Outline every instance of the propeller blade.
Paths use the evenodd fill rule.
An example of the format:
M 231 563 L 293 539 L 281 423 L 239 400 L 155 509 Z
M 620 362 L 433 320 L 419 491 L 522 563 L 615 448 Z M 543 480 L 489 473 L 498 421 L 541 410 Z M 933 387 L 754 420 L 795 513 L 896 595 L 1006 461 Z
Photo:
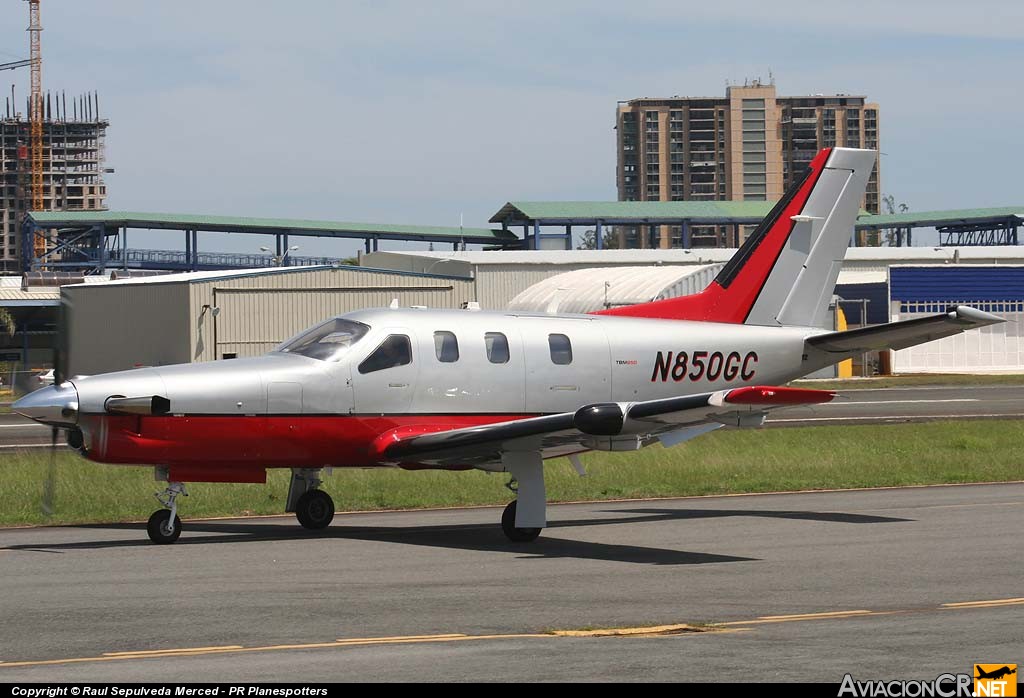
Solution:
M 44 482 L 42 501 L 41 506 L 43 515 L 47 517 L 53 516 L 55 512 L 56 465 L 57 449 L 59 430 L 57 427 L 53 427 L 51 433 L 51 445 L 50 458 L 46 478 Z
M 44 517 L 52 517 L 55 512 L 55 498 L 57 467 L 57 448 L 60 429 L 52 426 L 50 458 L 46 477 L 44 481 L 41 507 Z M 53 357 L 54 375 L 54 386 L 60 386 L 64 381 L 64 367 L 62 361 L 62 343 L 66 341 L 66 308 L 63 300 L 58 312 L 58 321 L 57 334 Z

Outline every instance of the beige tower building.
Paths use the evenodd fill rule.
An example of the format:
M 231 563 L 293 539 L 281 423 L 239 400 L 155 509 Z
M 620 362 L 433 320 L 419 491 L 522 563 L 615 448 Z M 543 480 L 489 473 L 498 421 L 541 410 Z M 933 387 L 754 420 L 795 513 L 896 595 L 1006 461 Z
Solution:
M 754 81 L 742 86 L 728 86 L 725 98 L 682 97 L 637 99 L 619 103 L 617 113 L 617 188 L 619 201 L 759 201 L 780 199 L 794 174 L 799 174 L 822 147 L 840 146 L 879 149 L 879 106 L 863 97 L 846 94 L 778 97 L 775 86 Z M 640 230 L 623 230 L 628 247 L 678 247 L 680 231 L 666 225 L 648 232 Z M 693 246 L 735 246 L 742 242 L 731 229 L 693 229 Z M 877 160 L 862 205 L 868 212 L 879 213 L 879 168 Z

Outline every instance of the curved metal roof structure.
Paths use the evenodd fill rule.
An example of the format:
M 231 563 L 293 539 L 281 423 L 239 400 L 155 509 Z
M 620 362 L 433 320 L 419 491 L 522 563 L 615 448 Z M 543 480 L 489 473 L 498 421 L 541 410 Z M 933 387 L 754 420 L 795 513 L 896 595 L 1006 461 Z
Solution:
M 632 305 L 699 292 L 711 282 L 724 265 L 720 264 L 677 266 L 609 267 L 574 270 L 542 280 L 519 294 L 509 303 L 508 310 L 550 313 L 587 313 L 608 308 Z

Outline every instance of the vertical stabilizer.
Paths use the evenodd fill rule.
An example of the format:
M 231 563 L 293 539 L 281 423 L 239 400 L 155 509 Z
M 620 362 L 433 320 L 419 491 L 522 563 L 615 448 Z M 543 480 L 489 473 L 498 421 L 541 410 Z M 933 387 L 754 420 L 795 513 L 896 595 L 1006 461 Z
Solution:
M 833 148 L 820 151 L 806 171 L 796 178 L 784 196 L 744 243 L 711 284 L 702 292 L 694 295 L 604 311 L 599 314 L 765 325 L 816 326 L 822 324 L 854 226 L 863 194 L 876 157 L 875 151 L 841 148 Z

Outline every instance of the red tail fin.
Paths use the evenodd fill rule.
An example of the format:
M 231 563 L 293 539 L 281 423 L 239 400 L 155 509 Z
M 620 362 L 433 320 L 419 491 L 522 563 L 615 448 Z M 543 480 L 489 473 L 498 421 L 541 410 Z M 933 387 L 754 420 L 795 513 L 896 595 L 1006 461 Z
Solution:
M 698 294 L 637 305 L 604 310 L 594 314 L 731 323 L 744 323 L 780 256 L 794 226 L 792 216 L 800 214 L 819 178 L 832 151 L 824 148 L 814 159 L 803 175 L 797 177 L 784 196 L 751 234 L 710 285 Z

